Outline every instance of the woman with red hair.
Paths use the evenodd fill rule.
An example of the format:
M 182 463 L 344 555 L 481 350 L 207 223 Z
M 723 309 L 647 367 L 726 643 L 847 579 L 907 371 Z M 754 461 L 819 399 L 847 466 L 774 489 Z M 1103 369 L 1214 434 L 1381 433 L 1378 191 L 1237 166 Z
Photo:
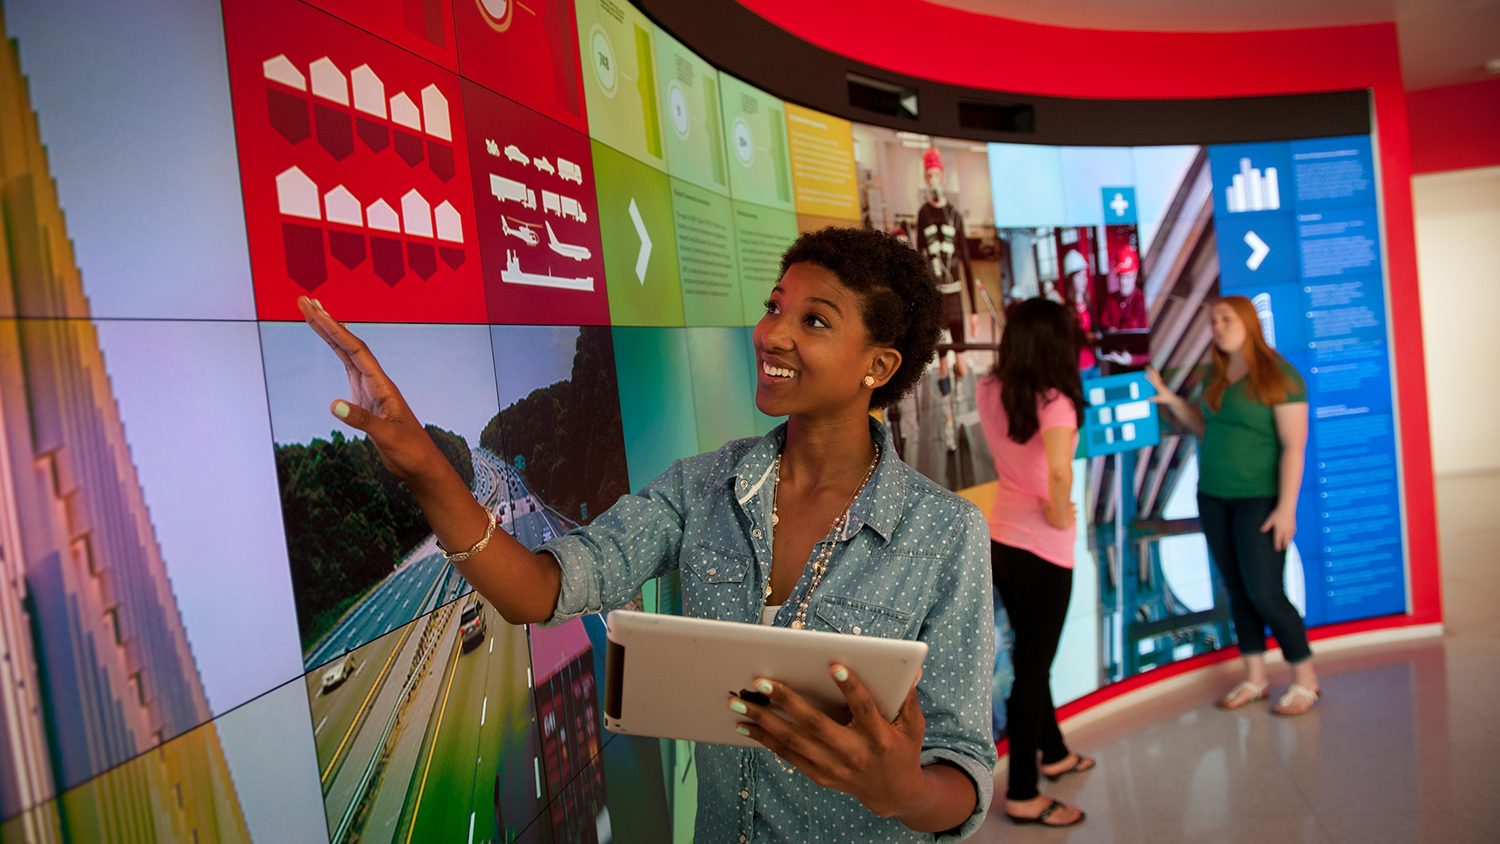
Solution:
M 1221 709 L 1237 709 L 1267 697 L 1269 682 L 1264 657 L 1268 625 L 1293 670 L 1293 682 L 1271 711 L 1281 715 L 1301 715 L 1321 699 L 1304 622 L 1283 591 L 1286 551 L 1296 530 L 1295 512 L 1303 473 L 1308 425 L 1306 387 L 1298 372 L 1266 343 L 1254 305 L 1243 296 L 1228 296 L 1210 306 L 1212 372 L 1200 403 L 1194 404 L 1170 391 L 1154 368 L 1146 373 L 1157 394 L 1153 399 L 1166 407 L 1200 438 L 1198 503 L 1205 538 L 1228 591 L 1232 616 L 1247 677 L 1217 702 Z

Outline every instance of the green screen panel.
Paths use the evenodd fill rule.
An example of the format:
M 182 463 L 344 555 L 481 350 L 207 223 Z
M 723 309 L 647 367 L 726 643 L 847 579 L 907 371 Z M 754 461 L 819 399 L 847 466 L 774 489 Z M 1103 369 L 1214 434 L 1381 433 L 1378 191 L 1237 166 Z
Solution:
M 652 46 L 654 27 L 645 16 L 628 3 L 617 0 L 577 0 L 576 12 L 590 136 L 659 169 L 666 169 L 659 113 L 656 72 Z
M 674 234 L 671 189 L 666 175 L 596 141 L 592 144 L 599 203 L 599 220 L 612 325 L 679 326 L 683 324 L 683 297 L 678 275 L 677 243 Z
M 743 324 L 744 316 L 740 289 L 739 262 L 735 240 L 732 203 L 725 197 L 673 177 L 671 181 L 677 252 L 679 257 L 683 306 L 686 324 L 694 326 L 735 326 Z
M 672 176 L 724 195 L 729 194 L 729 178 L 721 110 L 718 71 L 677 40 L 657 29 L 654 42 L 663 138 L 668 169 Z
M 690 328 L 685 331 L 693 386 L 699 451 L 714 450 L 731 440 L 755 435 L 753 361 L 751 350 L 746 340 L 750 332 L 744 328 Z
M 613 329 L 615 359 L 630 486 L 632 490 L 638 490 L 659 475 L 675 460 L 699 452 L 694 410 L 693 390 L 684 333 L 681 329 L 635 327 L 617 327 Z
M 736 200 L 752 202 L 784 210 L 794 209 L 790 163 L 783 104 L 780 100 L 731 76 L 721 73 L 723 126 L 728 149 L 731 194 Z
M 780 276 L 780 263 L 782 255 L 798 236 L 798 222 L 794 213 L 736 201 L 732 203 L 736 250 L 738 259 L 740 292 L 744 313 L 744 323 L 753 326 L 764 312 L 764 303 Z

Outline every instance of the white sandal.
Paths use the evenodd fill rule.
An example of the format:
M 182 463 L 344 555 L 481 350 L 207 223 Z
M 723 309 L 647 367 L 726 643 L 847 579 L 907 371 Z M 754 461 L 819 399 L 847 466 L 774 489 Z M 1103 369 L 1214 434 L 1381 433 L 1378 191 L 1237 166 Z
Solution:
M 1218 700 L 1215 705 L 1220 709 L 1231 711 L 1241 708 L 1255 702 L 1266 699 L 1268 695 L 1269 683 L 1256 684 L 1247 680 L 1240 683 L 1229 692 Z M 1249 693 L 1250 696 L 1236 703 L 1231 703 L 1243 693 Z
M 1319 690 L 1310 689 L 1294 682 L 1289 687 L 1285 694 L 1278 699 L 1277 703 L 1272 709 L 1273 714 L 1285 717 L 1293 717 L 1304 714 L 1312 709 L 1321 700 L 1321 694 Z M 1305 708 L 1293 710 L 1292 706 L 1300 699 L 1308 702 Z

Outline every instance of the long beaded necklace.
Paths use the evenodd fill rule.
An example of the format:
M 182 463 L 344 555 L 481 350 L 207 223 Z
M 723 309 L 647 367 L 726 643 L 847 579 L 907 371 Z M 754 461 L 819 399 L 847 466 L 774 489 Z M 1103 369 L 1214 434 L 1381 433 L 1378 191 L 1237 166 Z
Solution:
M 877 442 L 873 459 L 864 477 L 835 521 L 813 560 L 813 571 L 808 588 L 798 607 L 796 615 L 790 626 L 794 629 L 805 629 L 811 598 L 831 564 L 834 549 L 848 523 L 853 504 L 870 480 L 880 460 L 881 450 Z M 779 491 L 781 454 L 778 454 L 773 464 L 773 480 L 771 524 L 773 528 L 779 524 Z M 796 768 L 777 755 L 773 755 L 778 767 L 787 775 L 796 774 Z M 763 597 L 763 607 L 768 605 L 772 590 L 772 579 L 768 578 Z
M 865 475 L 834 522 L 829 533 L 822 542 L 812 563 L 813 567 L 809 585 L 799 605 L 794 619 L 790 625 L 792 629 L 802 629 L 806 627 L 811 598 L 831 564 L 835 547 L 842 536 L 849 520 L 853 504 L 870 480 L 878 465 L 881 455 L 881 448 L 877 442 L 874 455 Z M 773 481 L 771 526 L 779 525 L 779 491 L 781 454 L 778 454 L 773 464 Z M 772 590 L 772 579 L 768 578 L 763 597 L 763 606 L 768 605 Z

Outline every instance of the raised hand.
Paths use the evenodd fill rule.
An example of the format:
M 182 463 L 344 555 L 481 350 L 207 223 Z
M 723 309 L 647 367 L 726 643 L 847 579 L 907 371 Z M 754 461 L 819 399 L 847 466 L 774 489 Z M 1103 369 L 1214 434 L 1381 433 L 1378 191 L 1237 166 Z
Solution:
M 1155 392 L 1149 399 L 1157 403 L 1169 403 L 1174 394 L 1165 383 L 1159 372 L 1153 367 L 1148 366 L 1143 371 L 1148 382 Z
M 349 398 L 332 401 L 330 411 L 351 427 L 364 432 L 375 446 L 384 464 L 397 477 L 408 482 L 442 465 L 447 465 L 396 386 L 383 370 L 374 355 L 362 340 L 329 315 L 316 300 L 302 295 L 297 303 L 307 323 L 329 346 L 344 366 L 349 385 Z

